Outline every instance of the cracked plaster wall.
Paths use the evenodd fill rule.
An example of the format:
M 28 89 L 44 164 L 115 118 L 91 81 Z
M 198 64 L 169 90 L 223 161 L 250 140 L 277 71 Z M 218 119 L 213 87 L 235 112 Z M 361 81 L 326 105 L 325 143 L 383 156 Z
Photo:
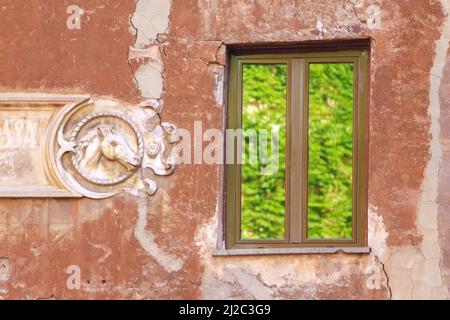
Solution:
M 202 121 L 203 128 L 224 128 L 223 88 L 226 45 L 234 43 L 372 38 L 371 67 L 368 241 L 373 253 L 366 255 L 341 254 L 234 257 L 211 257 L 217 244 L 222 204 L 223 167 L 210 165 L 186 165 L 179 167 L 173 176 L 159 179 L 160 190 L 149 200 L 140 195 L 124 194 L 108 200 L 0 199 L 0 298 L 255 298 L 259 299 L 376 298 L 447 298 L 450 284 L 449 206 L 448 195 L 450 190 L 448 134 L 450 66 L 448 49 L 449 33 L 448 1 L 354 0 L 294 1 L 255 0 L 251 1 L 175 0 L 74 1 L 84 10 L 80 30 L 68 30 L 65 26 L 67 7 L 72 1 L 0 0 L 0 18 L 7 27 L 0 30 L 1 92 L 79 93 L 113 97 L 136 103 L 151 99 L 165 105 L 163 118 L 193 132 L 194 121 Z M 80 266 L 82 288 L 73 290 L 66 287 L 67 269 L 71 265 Z

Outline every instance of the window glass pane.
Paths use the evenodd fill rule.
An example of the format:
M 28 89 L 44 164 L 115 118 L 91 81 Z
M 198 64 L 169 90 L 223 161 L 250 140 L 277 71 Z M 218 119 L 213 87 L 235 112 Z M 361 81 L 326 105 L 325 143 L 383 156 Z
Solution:
M 241 239 L 283 239 L 285 234 L 285 157 L 286 123 L 286 64 L 243 64 L 243 86 L 242 127 L 245 140 L 243 149 L 241 191 Z
M 309 65 L 309 86 L 308 153 L 308 238 L 332 239 L 352 239 L 352 165 L 353 101 L 353 63 L 314 63 Z

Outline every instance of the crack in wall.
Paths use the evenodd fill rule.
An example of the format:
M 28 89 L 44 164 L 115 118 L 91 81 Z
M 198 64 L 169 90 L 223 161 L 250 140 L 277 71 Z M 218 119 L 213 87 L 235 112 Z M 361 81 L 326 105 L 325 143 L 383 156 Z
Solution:
M 389 300 L 392 300 L 392 288 L 390 278 L 388 274 L 387 269 L 384 262 L 382 261 L 386 254 L 387 249 L 386 246 L 386 240 L 389 234 L 386 230 L 384 223 L 383 217 L 378 213 L 378 208 L 373 205 L 369 205 L 368 222 L 368 228 L 369 245 L 371 248 L 371 254 L 373 258 L 375 265 L 378 265 L 377 269 L 373 270 L 374 274 L 372 275 L 376 277 L 375 273 L 382 272 L 385 279 L 385 286 L 387 289 L 389 294 L 388 296 Z M 372 289 L 380 288 L 382 280 L 378 279 L 379 283 L 373 283 Z
M 132 30 L 132 32 L 130 33 L 134 34 L 134 43 L 136 42 L 138 30 L 136 26 L 134 25 L 133 20 L 134 13 L 129 16 L 129 25 Z M 129 58 L 127 60 L 128 67 L 129 66 L 132 77 L 136 87 L 137 89 L 139 85 L 134 71 Z M 130 49 L 128 47 L 127 49 L 127 55 L 129 55 L 129 53 Z M 135 0 L 137 5 L 137 1 L 139 1 L 140 0 Z
M 330 288 L 337 290 L 353 285 L 372 293 L 376 297 L 383 297 L 384 291 L 388 297 L 389 291 L 378 285 L 382 283 L 384 275 L 382 269 L 383 265 L 376 262 L 374 256 L 367 261 L 362 257 L 337 254 L 323 256 L 326 261 L 312 255 L 292 256 L 253 256 L 244 258 L 238 257 L 213 257 L 211 252 L 215 246 L 218 233 L 217 225 L 218 219 L 217 208 L 216 214 L 204 224 L 199 226 L 195 234 L 195 243 L 198 248 L 200 256 L 205 267 L 201 283 L 202 298 L 213 299 L 232 299 L 236 297 L 247 299 L 313 299 L 319 295 L 326 295 Z M 364 281 L 373 275 L 377 278 L 374 288 L 364 288 Z M 368 268 L 362 271 L 358 266 L 362 263 L 367 263 Z M 353 283 L 355 276 L 360 277 L 362 281 L 358 283 Z M 374 275 L 371 271 L 379 272 Z
M 350 4 L 352 10 L 357 20 L 362 23 L 366 22 L 366 19 L 364 19 L 360 18 L 357 12 L 356 7 L 361 1 L 362 0 L 344 0 L 346 4 Z
M 139 88 L 138 80 L 137 79 L 135 73 L 131 64 L 129 60 L 128 59 L 127 63 L 130 69 L 131 74 L 136 87 Z
M 161 40 L 165 36 L 169 29 L 170 15 L 172 11 L 172 0 L 136 0 L 136 5 L 135 12 L 130 16 L 129 21 L 130 29 L 135 36 L 134 42 L 128 49 L 128 64 L 134 80 L 141 96 L 141 100 L 155 99 L 162 105 L 162 95 L 165 89 L 165 84 L 164 66 L 161 54 L 165 56 L 165 42 Z M 148 213 L 148 194 L 140 192 L 137 196 L 137 211 L 138 215 L 135 227 L 134 234 L 142 248 L 151 256 L 168 272 L 173 272 L 178 271 L 183 267 L 184 263 L 183 259 L 169 254 L 163 251 L 156 243 L 154 234 L 150 231 L 146 229 Z M 134 62 L 137 66 L 132 66 Z
M 382 270 L 384 275 L 386 279 L 386 286 L 388 290 L 389 294 L 389 300 L 392 300 L 393 295 L 392 293 L 392 289 L 390 283 L 390 279 L 388 274 L 384 263 L 380 260 L 378 256 L 375 256 L 375 261 L 381 265 L 381 270 Z

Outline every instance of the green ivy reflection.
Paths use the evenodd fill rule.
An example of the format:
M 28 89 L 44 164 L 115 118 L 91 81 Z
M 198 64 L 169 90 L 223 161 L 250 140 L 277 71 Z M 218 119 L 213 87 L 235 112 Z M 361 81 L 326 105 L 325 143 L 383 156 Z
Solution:
M 279 160 L 278 170 L 272 175 L 260 175 L 265 166 L 261 162 L 259 156 L 257 162 L 253 164 L 243 164 L 242 169 L 242 194 L 241 237 L 247 239 L 275 239 L 284 238 L 285 212 L 285 148 L 286 126 L 286 65 L 251 65 L 245 64 L 243 71 L 243 108 L 242 121 L 244 130 L 257 130 L 264 129 L 268 130 L 270 139 L 270 131 L 273 125 L 279 126 Z M 247 156 L 251 148 L 256 148 L 246 142 L 244 150 Z M 272 148 L 269 140 L 266 148 L 271 152 Z
M 353 101 L 353 65 L 346 63 L 338 64 L 310 64 L 309 103 L 309 141 L 308 194 L 308 238 L 352 238 L 352 131 Z
M 353 64 L 312 64 L 310 71 L 309 155 L 308 204 L 308 238 L 352 238 L 352 139 L 353 83 Z M 274 176 L 261 176 L 262 163 L 243 165 L 242 178 L 242 239 L 268 239 L 283 238 L 285 230 L 285 167 L 286 67 L 282 65 L 245 65 L 243 73 L 243 129 L 270 129 L 272 125 L 280 125 L 279 148 L 279 169 Z M 251 146 L 245 144 L 244 149 L 247 155 Z

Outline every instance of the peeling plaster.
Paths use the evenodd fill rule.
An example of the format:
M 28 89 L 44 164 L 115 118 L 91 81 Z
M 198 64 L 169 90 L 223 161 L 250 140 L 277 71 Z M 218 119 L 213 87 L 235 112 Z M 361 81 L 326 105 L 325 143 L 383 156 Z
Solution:
M 157 99 L 161 96 L 163 89 L 163 75 L 162 77 L 163 66 L 161 63 L 155 62 L 149 62 L 140 66 L 135 73 L 135 77 L 137 82 L 140 93 L 143 98 L 150 99 Z
M 389 234 L 386 230 L 382 216 L 378 214 L 378 208 L 370 204 L 368 212 L 368 242 L 372 252 L 375 256 L 383 257 L 386 251 L 386 240 Z
M 430 72 L 430 99 L 429 112 L 431 120 L 431 124 L 430 131 L 431 135 L 430 148 L 431 157 L 426 168 L 423 186 L 423 193 L 420 201 L 417 219 L 418 230 L 422 234 L 423 238 L 420 250 L 422 258 L 419 262 L 413 275 L 414 285 L 413 298 L 431 298 L 442 299 L 449 298 L 449 293 L 446 285 L 443 281 L 442 272 L 440 268 L 441 254 L 441 250 L 438 239 L 439 235 L 438 224 L 438 205 L 436 201 L 438 194 L 438 179 L 439 169 L 442 159 L 442 147 L 439 140 L 440 132 L 440 125 L 439 121 L 440 111 L 439 91 L 440 81 L 443 76 L 450 36 L 450 3 L 445 0 L 440 2 L 447 15 L 441 38 L 436 42 L 435 56 L 432 68 Z
M 382 260 L 385 261 L 387 273 L 391 283 L 393 299 L 450 299 L 447 286 L 444 282 L 440 265 L 442 258 L 439 241 L 438 218 L 438 205 L 437 201 L 438 191 L 438 175 L 443 153 L 441 144 L 439 140 L 440 132 L 440 110 L 439 91 L 440 81 L 443 76 L 450 36 L 450 2 L 443 0 L 440 4 L 447 15 L 440 39 L 436 43 L 435 55 L 430 75 L 429 104 L 428 108 L 431 121 L 430 132 L 431 137 L 430 150 L 431 157 L 427 165 L 422 186 L 422 193 L 417 212 L 417 225 L 418 231 L 422 236 L 422 241 L 420 247 L 411 246 L 393 247 L 388 248 L 386 254 L 382 255 Z
M 235 277 L 237 281 L 241 286 L 245 287 L 254 298 L 258 300 L 268 300 L 272 298 L 271 290 L 266 286 L 262 282 L 257 275 L 252 274 L 248 273 L 243 270 L 239 268 L 227 268 L 227 271 L 231 272 L 231 274 Z
M 321 288 L 338 287 L 345 287 L 350 278 L 357 273 L 364 277 L 370 277 L 373 272 L 382 269 L 382 265 L 374 259 L 367 259 L 359 256 L 342 258 L 340 254 L 326 255 L 326 259 L 321 259 L 316 255 L 307 255 L 269 256 L 250 256 L 243 259 L 239 257 L 213 257 L 212 252 L 215 247 L 217 236 L 217 213 L 211 220 L 197 228 L 195 239 L 195 243 L 198 248 L 205 269 L 202 279 L 202 298 L 215 299 L 231 299 L 235 297 L 253 299 L 273 299 L 286 298 L 289 292 L 289 299 L 311 299 Z M 380 280 L 375 282 L 387 283 L 380 273 Z M 383 289 L 378 286 L 367 290 Z M 361 264 L 360 272 L 356 266 Z
M 371 263 L 368 268 L 367 272 L 373 275 L 369 277 L 367 284 L 367 288 L 372 289 L 376 289 L 383 285 L 389 290 L 389 298 L 392 299 L 392 290 L 388 273 L 387 272 L 385 264 L 382 262 L 387 251 L 386 241 L 389 235 L 384 224 L 383 217 L 378 214 L 378 207 L 369 204 L 368 215 L 368 242 L 371 249 Z
M 215 86 L 214 95 L 217 107 L 222 107 L 223 101 L 224 79 L 224 66 L 223 66 L 216 64 L 210 64 L 209 66 L 209 70 L 213 73 L 215 81 Z
M 420 201 L 417 219 L 418 230 L 422 234 L 423 238 L 420 249 L 424 259 L 420 262 L 414 275 L 414 279 L 417 284 L 417 291 L 412 293 L 414 298 L 449 298 L 449 293 L 447 287 L 442 278 L 442 273 L 440 269 L 440 262 L 442 258 L 440 245 L 438 240 L 439 236 L 438 223 L 438 203 L 437 205 L 439 168 L 442 160 L 442 146 L 439 139 L 440 135 L 440 105 L 439 92 L 440 82 L 443 76 L 449 45 L 450 35 L 450 3 L 446 0 L 442 0 L 441 3 L 443 9 L 447 16 L 440 39 L 436 43 L 435 55 L 432 68 L 430 72 L 430 84 L 429 95 L 430 103 L 428 108 L 431 120 L 430 135 L 431 133 L 430 149 L 431 157 L 426 168 L 422 191 L 423 189 L 422 197 Z
M 137 0 L 135 12 L 130 19 L 130 25 L 132 32 L 136 37 L 134 44 L 129 49 L 129 54 L 128 58 L 130 67 L 138 89 L 142 98 L 147 99 L 160 99 L 164 88 L 164 83 L 163 72 L 164 68 L 160 53 L 162 49 L 161 43 L 157 40 L 158 36 L 167 32 L 169 25 L 169 18 L 171 7 L 171 0 Z M 138 66 L 135 69 L 131 64 L 136 62 Z
M 164 88 L 164 79 L 163 75 L 164 67 L 161 57 L 162 45 L 158 38 L 168 30 L 169 26 L 169 17 L 171 9 L 171 0 L 137 0 L 135 12 L 130 19 L 131 30 L 137 36 L 133 45 L 129 47 L 128 61 L 142 99 L 153 99 L 157 100 L 162 104 L 161 98 Z M 151 256 L 168 272 L 180 271 L 184 263 L 182 259 L 165 253 L 155 242 L 155 237 L 151 231 L 146 230 L 147 222 L 147 212 L 148 208 L 147 203 L 148 194 L 138 194 L 138 216 L 134 233 L 140 244 L 145 251 Z M 132 65 L 134 62 L 138 65 L 135 71 Z
M 148 44 L 153 43 L 156 41 L 158 34 L 166 32 L 169 26 L 169 16 L 171 8 L 171 0 L 137 0 L 135 12 L 130 20 L 132 25 L 137 30 L 137 35 L 134 47 L 142 49 L 148 46 Z
M 150 231 L 146 229 L 147 223 L 148 196 L 145 192 L 141 192 L 139 196 L 137 202 L 137 206 L 138 216 L 134 234 L 136 238 L 139 242 L 143 249 L 151 256 L 168 272 L 172 272 L 179 271 L 182 267 L 184 263 L 182 259 L 171 255 L 164 252 L 156 243 L 154 234 Z

